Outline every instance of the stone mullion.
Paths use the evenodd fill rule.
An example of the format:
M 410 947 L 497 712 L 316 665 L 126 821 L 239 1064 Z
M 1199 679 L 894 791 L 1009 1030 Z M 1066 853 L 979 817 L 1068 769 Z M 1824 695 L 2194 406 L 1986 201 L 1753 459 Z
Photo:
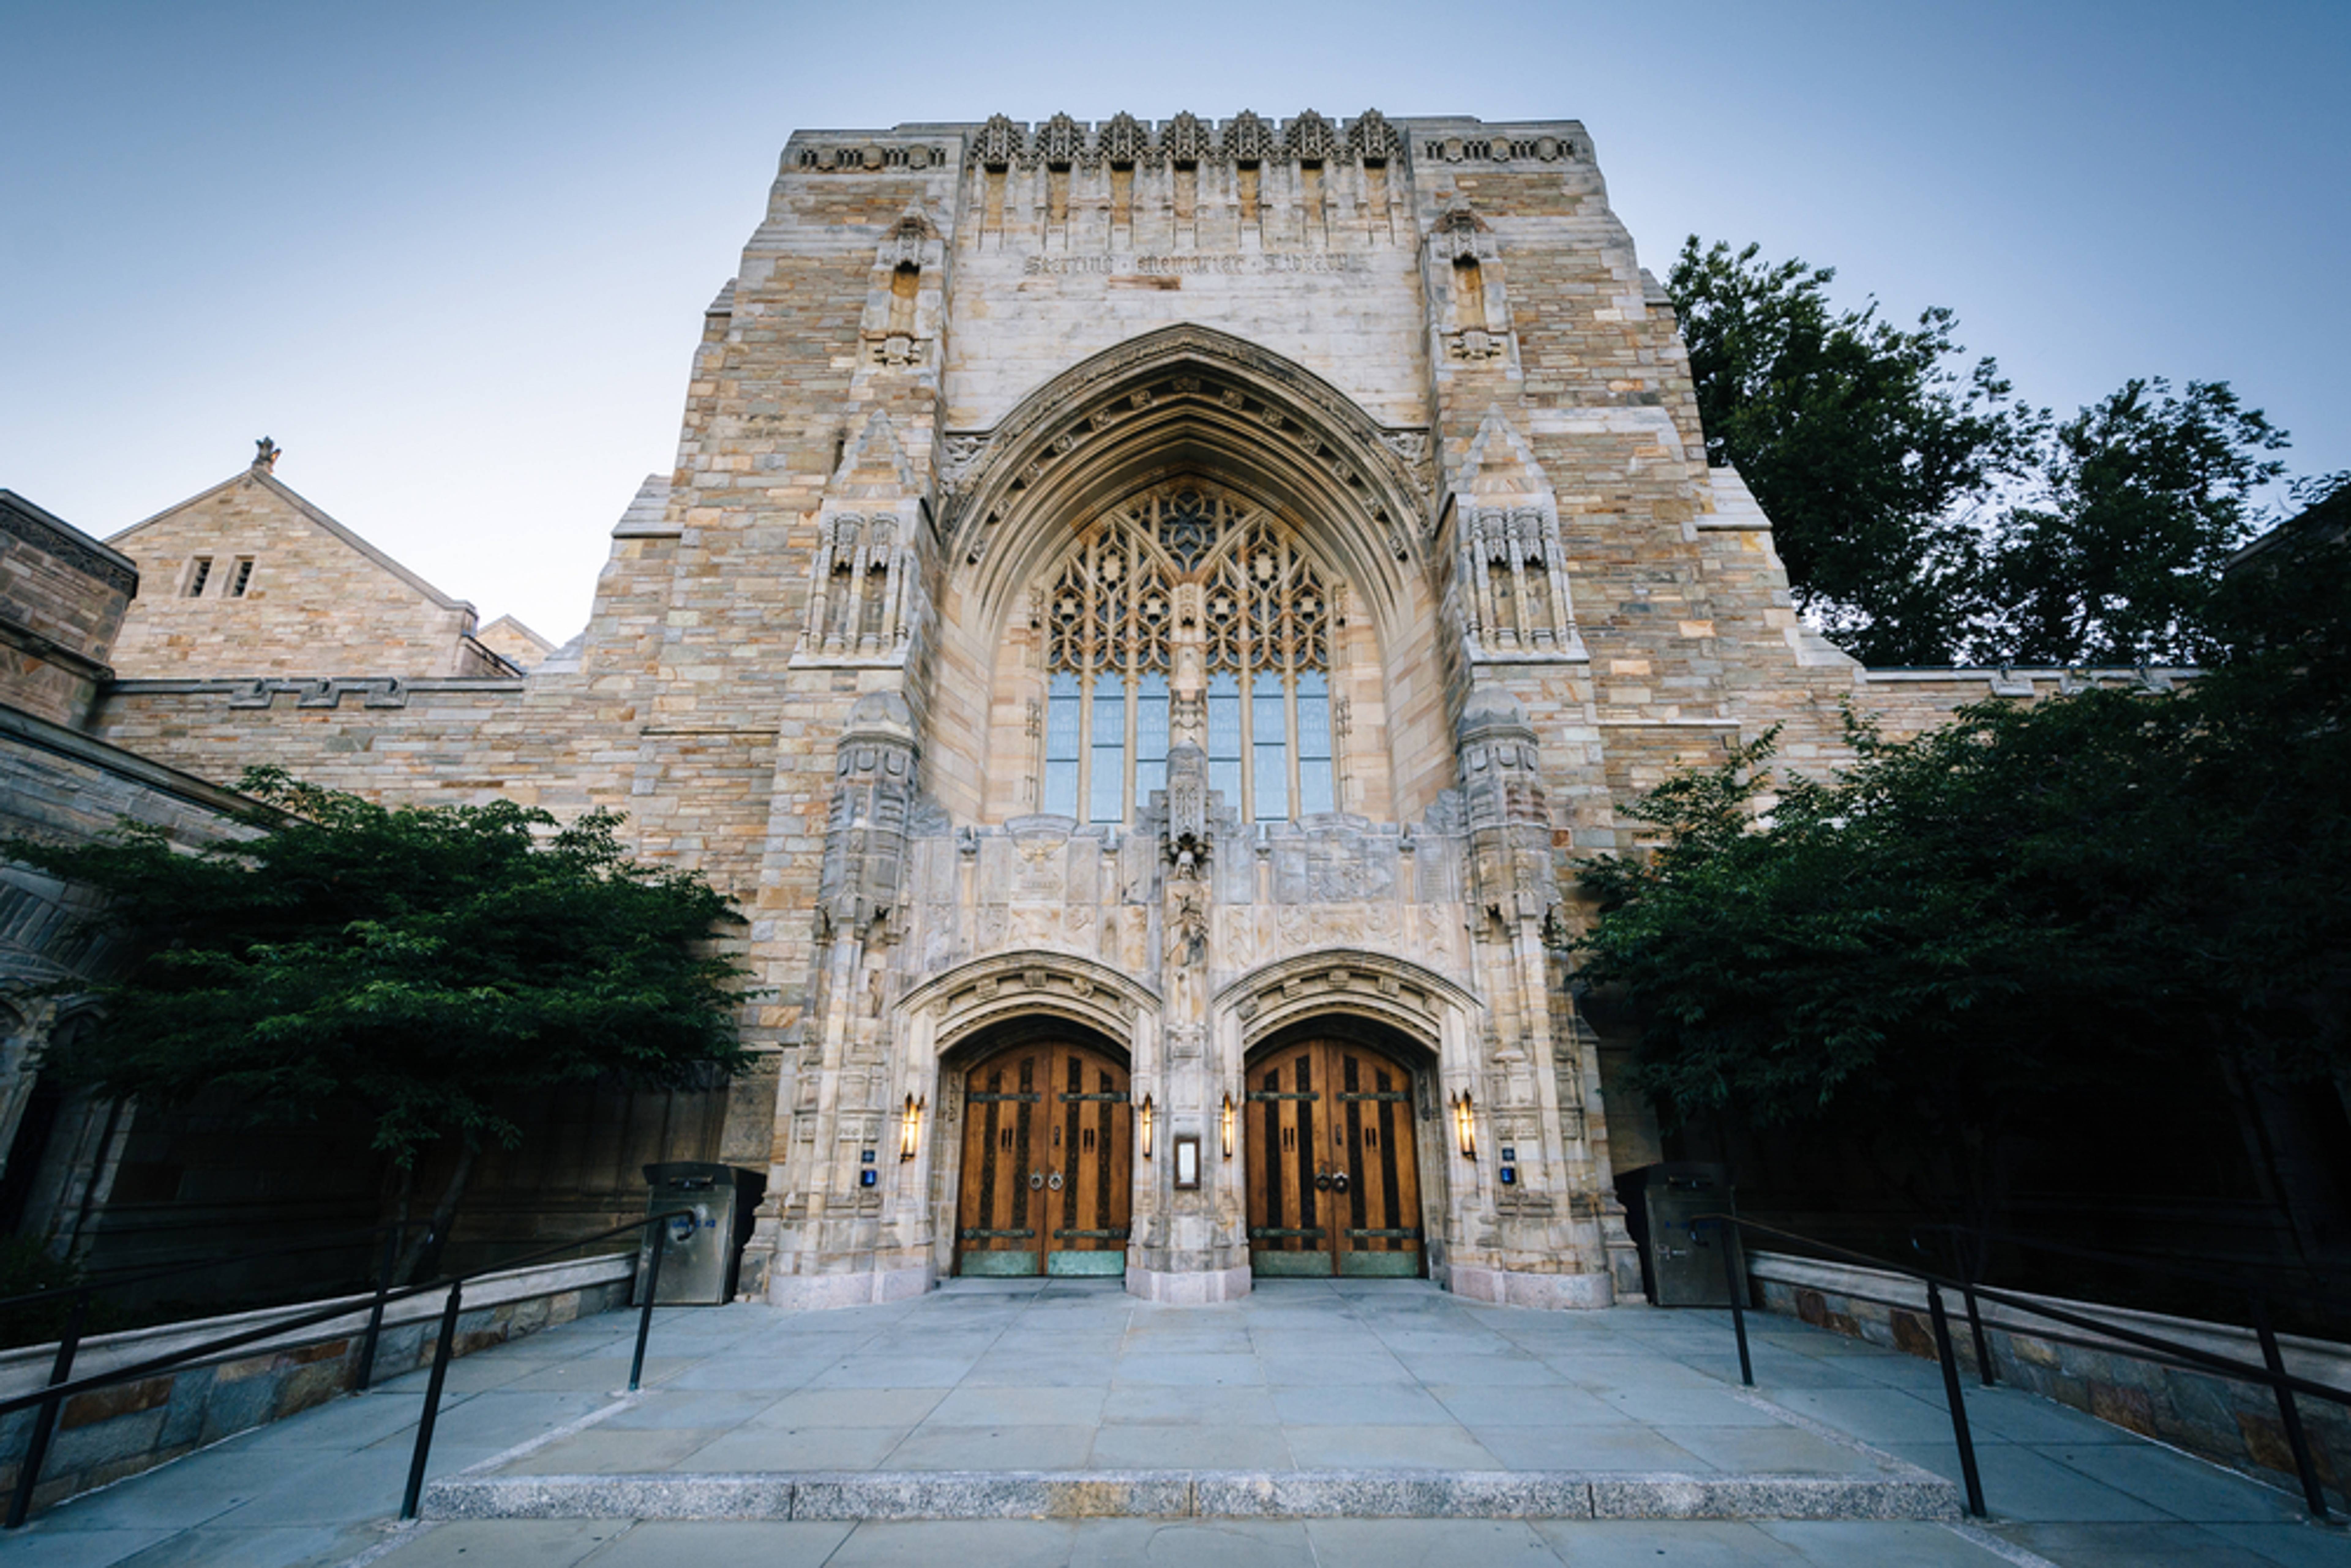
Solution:
M 899 529 L 893 527 L 892 530 L 893 536 L 887 558 L 881 613 L 878 619 L 876 644 L 883 651 L 893 649 L 902 639 L 901 607 L 907 552 L 906 545 L 894 537 Z
M 820 526 L 818 546 L 815 555 L 810 609 L 801 640 L 803 644 L 823 652 L 827 639 L 827 617 L 833 565 L 833 523 L 828 519 Z
M 1538 522 L 1551 591 L 1551 621 L 1554 642 L 1564 643 L 1568 641 L 1572 622 L 1558 520 L 1555 515 L 1547 511 L 1538 515 Z
M 1482 642 L 1499 642 L 1502 632 L 1493 591 L 1490 569 L 1490 542 L 1486 529 L 1491 516 L 1483 512 L 1472 512 L 1471 517 L 1472 537 L 1475 541 L 1473 579 L 1486 635 Z
M 1510 570 L 1515 612 L 1513 619 L 1517 643 L 1522 649 L 1531 646 L 1533 627 L 1524 565 L 1524 543 L 1514 522 L 1507 518 L 1503 521 L 1502 537 Z

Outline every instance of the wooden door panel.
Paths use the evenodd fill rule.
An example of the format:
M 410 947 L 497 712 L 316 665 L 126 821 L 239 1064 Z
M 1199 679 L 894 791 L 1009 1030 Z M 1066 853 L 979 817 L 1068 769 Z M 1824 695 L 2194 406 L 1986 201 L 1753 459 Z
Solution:
M 1416 1277 L 1421 1271 L 1419 1208 L 1408 1080 L 1399 1068 L 1376 1054 L 1340 1049 L 1341 1109 L 1345 1124 L 1350 1212 L 1342 1240 L 1339 1272 L 1349 1275 Z
M 1081 1046 L 1053 1043 L 1017 1048 L 974 1067 L 966 1079 L 966 1121 L 957 1229 L 956 1272 L 967 1275 L 1123 1274 L 1132 1194 L 1127 1073 L 1109 1059 Z
M 1038 1202 L 1029 1180 L 1035 1172 L 1035 1135 L 1042 1122 L 1043 1096 L 1039 1084 L 1041 1052 L 1032 1050 L 1008 1052 L 975 1068 L 967 1079 L 966 1129 L 957 1233 L 959 1273 L 977 1275 L 1032 1275 L 1040 1271 L 1042 1251 L 1038 1235 Z
M 1378 1053 L 1333 1041 L 1309 1041 L 1262 1059 L 1247 1071 L 1249 1229 L 1253 1271 L 1262 1275 L 1418 1275 L 1422 1270 L 1420 1219 L 1409 1074 Z
M 1073 1047 L 1057 1051 L 1053 1066 L 1052 1127 L 1046 1207 L 1050 1218 L 1047 1270 L 1055 1275 L 1123 1275 L 1129 1228 L 1133 1177 L 1128 1145 L 1128 1082 L 1124 1071 L 1094 1052 Z
M 1249 1235 L 1253 1272 L 1270 1275 L 1329 1275 L 1332 1271 L 1326 1193 L 1317 1187 L 1315 1177 L 1327 1173 L 1325 1096 L 1319 1053 L 1311 1046 L 1282 1052 L 1250 1070 L 1245 1103 L 1250 1113 L 1249 1159 Z

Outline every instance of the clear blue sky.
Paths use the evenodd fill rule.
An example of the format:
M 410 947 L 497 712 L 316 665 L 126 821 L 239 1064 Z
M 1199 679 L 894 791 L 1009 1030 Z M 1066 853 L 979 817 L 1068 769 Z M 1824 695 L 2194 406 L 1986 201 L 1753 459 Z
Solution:
M 1970 350 L 1996 354 L 2027 396 L 2066 411 L 2138 374 L 2226 380 L 2294 434 L 2297 473 L 2351 466 L 2351 4 L 1613 4 L 1045 5 L 246 4 L 0 3 L 0 482 L 95 534 L 108 535 L 239 470 L 265 433 L 287 448 L 279 476 L 444 588 L 562 640 L 584 621 L 610 527 L 645 472 L 668 470 L 701 308 L 735 266 L 790 131 L 923 120 L 1259 112 L 1579 118 L 1592 130 L 1615 205 L 1656 271 L 1692 231 L 1835 266 L 1849 299 L 1874 292 L 1898 316 L 1950 305 Z

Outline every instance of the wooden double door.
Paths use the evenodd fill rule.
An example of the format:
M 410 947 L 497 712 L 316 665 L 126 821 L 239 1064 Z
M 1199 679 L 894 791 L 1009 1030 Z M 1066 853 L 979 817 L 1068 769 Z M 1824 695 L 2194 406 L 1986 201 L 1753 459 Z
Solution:
M 1385 1055 L 1345 1040 L 1318 1040 L 1276 1049 L 1251 1066 L 1246 1075 L 1249 1229 L 1253 1273 L 1265 1276 L 1417 1276 L 1425 1271 L 1411 1074 Z
M 1102 1052 L 1071 1041 L 1050 1041 L 1013 1047 L 980 1063 L 967 1073 L 957 1237 L 957 1273 L 976 1276 L 1123 1275 L 1132 1203 L 1131 1117 L 1127 1071 Z

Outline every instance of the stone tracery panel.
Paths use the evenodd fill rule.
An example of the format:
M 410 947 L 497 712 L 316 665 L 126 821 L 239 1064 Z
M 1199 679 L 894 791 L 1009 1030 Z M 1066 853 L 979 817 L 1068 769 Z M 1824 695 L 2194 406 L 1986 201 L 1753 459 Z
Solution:
M 1277 821 L 1337 810 L 1339 765 L 1333 714 L 1332 622 L 1340 587 L 1283 521 L 1237 493 L 1186 478 L 1132 497 L 1096 520 L 1050 572 L 1041 602 L 1045 681 L 1038 806 L 1045 812 L 1102 822 L 1125 821 L 1165 784 L 1168 747 L 1181 736 L 1206 743 L 1210 783 L 1245 820 Z

